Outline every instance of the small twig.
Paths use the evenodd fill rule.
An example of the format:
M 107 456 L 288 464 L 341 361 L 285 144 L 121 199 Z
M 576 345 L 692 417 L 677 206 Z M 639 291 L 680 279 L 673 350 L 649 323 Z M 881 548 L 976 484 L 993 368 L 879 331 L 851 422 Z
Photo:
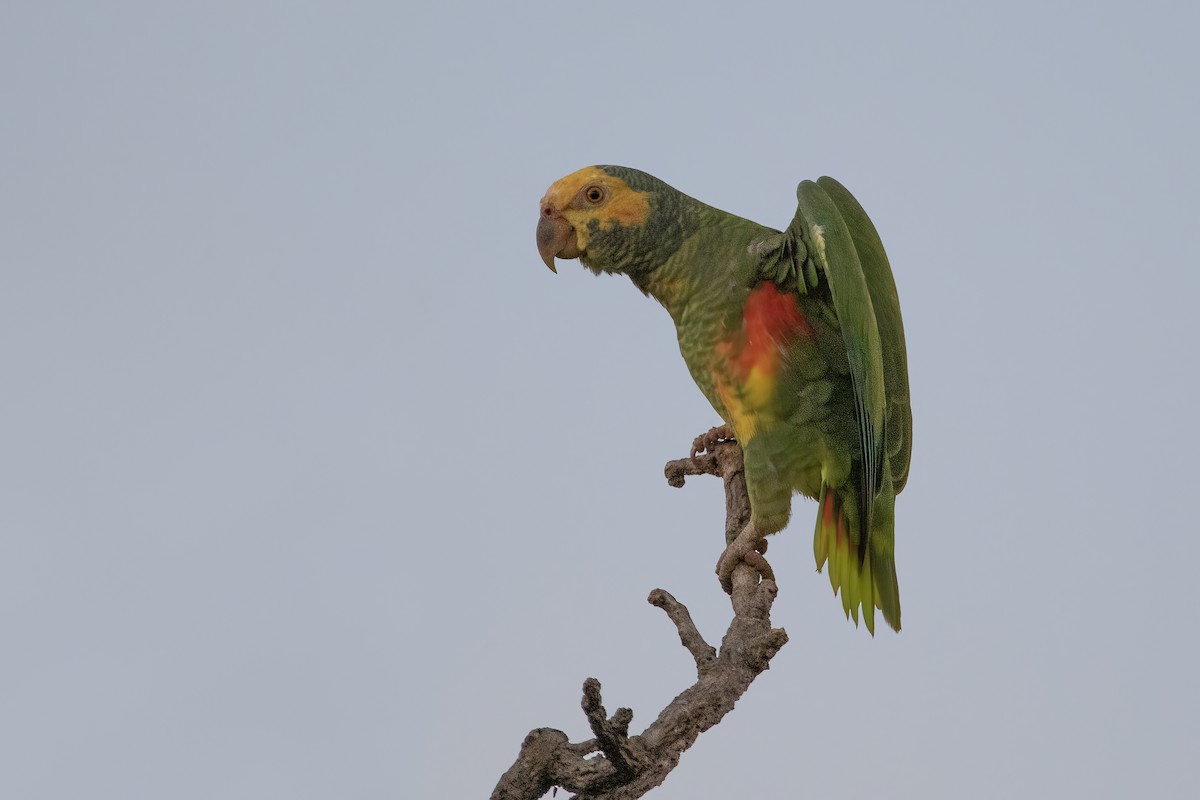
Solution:
M 698 454 L 695 458 L 687 458 L 669 461 L 664 467 L 664 471 L 668 484 L 675 488 L 680 488 L 685 486 L 685 476 L 708 475 L 721 476 L 721 467 L 715 455 L 711 453 Z
M 654 589 L 647 598 L 649 603 L 664 610 L 677 629 L 683 646 L 688 649 L 695 661 L 698 675 L 703 675 L 712 665 L 717 657 L 717 651 L 703 637 L 694 623 L 686 606 L 680 603 L 668 592 L 662 589 Z
M 583 689 L 582 707 L 596 739 L 597 746 L 613 766 L 616 772 L 616 778 L 624 783 L 636 772 L 636 759 L 630 747 L 627 732 L 634 713 L 628 708 L 620 708 L 610 721 L 602 704 L 600 683 L 597 679 L 588 677 L 584 682 Z

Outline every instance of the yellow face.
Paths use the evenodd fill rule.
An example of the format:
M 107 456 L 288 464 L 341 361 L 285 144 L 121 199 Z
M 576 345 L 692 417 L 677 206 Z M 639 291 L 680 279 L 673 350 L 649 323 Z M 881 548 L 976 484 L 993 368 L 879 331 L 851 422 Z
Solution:
M 610 229 L 614 226 L 642 226 L 650 213 L 649 199 L 646 193 L 633 190 L 623 180 L 609 175 L 594 165 L 577 171 L 555 182 L 547 191 L 541 203 L 544 212 L 550 210 L 565 219 L 574 231 L 579 250 L 586 250 L 589 220 L 596 219 L 602 229 Z

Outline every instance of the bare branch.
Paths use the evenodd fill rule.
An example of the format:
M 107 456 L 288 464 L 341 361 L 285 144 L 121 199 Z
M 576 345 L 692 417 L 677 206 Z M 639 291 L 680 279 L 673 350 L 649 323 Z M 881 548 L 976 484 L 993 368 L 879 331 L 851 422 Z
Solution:
M 615 777 L 624 783 L 636 773 L 636 759 L 630 748 L 627 732 L 633 713 L 628 707 L 619 709 L 610 722 L 601 700 L 600 682 L 594 678 L 587 678 L 583 685 L 582 707 L 596 738 L 597 745 L 615 769 Z
M 671 594 L 662 589 L 654 589 L 647 598 L 649 603 L 664 610 L 679 632 L 681 643 L 689 650 L 695 661 L 698 674 L 702 674 L 711 667 L 717 656 L 717 651 L 705 641 L 695 625 L 687 608 L 676 600 Z
M 694 475 L 714 475 L 721 478 L 721 468 L 715 456 L 710 453 L 704 453 L 692 458 L 679 459 L 668 462 L 663 470 L 668 482 L 672 487 L 679 488 L 685 485 L 685 476 Z
M 639 736 L 627 735 L 633 712 L 622 707 L 609 719 L 602 703 L 599 680 L 586 679 L 581 704 L 595 738 L 573 745 L 560 730 L 537 728 L 526 737 L 515 763 L 499 780 L 491 800 L 537 800 L 555 785 L 575 793 L 580 800 L 632 800 L 661 784 L 700 734 L 720 722 L 788 639 L 785 630 L 771 628 L 769 614 L 778 590 L 763 555 L 765 543 L 748 546 L 731 574 L 733 617 L 718 652 L 702 638 L 686 607 L 662 588 L 652 591 L 647 601 L 667 612 L 697 667 L 697 682 L 677 696 Z M 682 486 L 687 475 L 713 474 L 723 478 L 726 492 L 726 545 L 734 542 L 750 520 L 750 506 L 744 480 L 741 449 L 720 427 L 697 438 L 691 458 L 669 462 L 664 471 L 671 486 Z

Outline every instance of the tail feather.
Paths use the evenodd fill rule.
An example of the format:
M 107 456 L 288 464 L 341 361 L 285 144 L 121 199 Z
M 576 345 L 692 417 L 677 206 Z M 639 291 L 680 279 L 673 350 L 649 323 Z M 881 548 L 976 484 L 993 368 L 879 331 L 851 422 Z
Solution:
M 834 488 L 822 486 L 814 540 L 814 555 L 819 572 L 828 564 L 828 575 L 835 595 L 840 594 L 844 614 L 858 626 L 860 611 L 866 628 L 874 635 L 875 608 L 880 609 L 886 622 L 895 630 L 900 630 L 900 609 L 893 553 L 893 515 L 890 504 L 877 504 L 872 522 L 873 526 L 864 549 L 861 545 L 864 538 L 856 528 L 858 522 L 847 515 L 845 504 Z

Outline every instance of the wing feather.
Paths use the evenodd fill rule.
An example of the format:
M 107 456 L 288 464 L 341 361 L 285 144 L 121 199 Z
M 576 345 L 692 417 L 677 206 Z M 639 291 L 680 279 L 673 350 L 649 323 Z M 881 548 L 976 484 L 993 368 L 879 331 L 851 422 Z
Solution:
M 911 455 L 912 426 L 904 331 L 895 280 L 879 234 L 863 208 L 848 190 L 832 177 L 820 177 L 817 182 L 835 203 L 848 227 L 871 297 L 881 341 L 885 395 L 885 436 L 884 447 L 896 494 L 901 491 L 907 479 Z
M 885 433 L 886 391 L 881 338 L 872 296 L 852 231 L 837 204 L 826 188 L 815 182 L 804 180 L 797 189 L 798 211 L 786 235 L 801 238 L 809 255 L 826 278 L 835 312 L 839 322 L 849 364 L 857 419 L 862 465 L 858 502 L 859 529 L 862 533 L 857 543 L 860 557 L 866 555 L 874 498 L 882 480 Z

